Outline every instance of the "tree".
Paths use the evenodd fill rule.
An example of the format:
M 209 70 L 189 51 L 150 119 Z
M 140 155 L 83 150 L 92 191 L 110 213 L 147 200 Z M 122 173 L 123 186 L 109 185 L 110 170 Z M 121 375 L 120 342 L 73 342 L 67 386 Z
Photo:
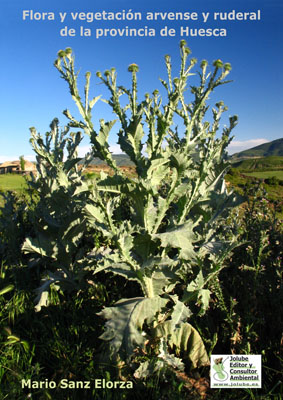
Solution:
M 22 154 L 19 158 L 20 162 L 20 165 L 21 171 L 25 171 L 25 162 L 24 157 Z

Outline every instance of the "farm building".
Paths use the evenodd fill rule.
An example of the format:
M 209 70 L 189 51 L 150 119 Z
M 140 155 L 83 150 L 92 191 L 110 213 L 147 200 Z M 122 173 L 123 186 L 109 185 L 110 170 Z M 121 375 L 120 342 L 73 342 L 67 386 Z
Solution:
M 16 160 L 18 161 L 7 161 L 1 164 L 0 165 L 0 174 L 13 173 L 24 174 L 34 172 L 36 172 L 36 167 L 34 163 L 25 160 L 25 165 L 24 170 L 21 169 L 21 165 L 20 160 Z

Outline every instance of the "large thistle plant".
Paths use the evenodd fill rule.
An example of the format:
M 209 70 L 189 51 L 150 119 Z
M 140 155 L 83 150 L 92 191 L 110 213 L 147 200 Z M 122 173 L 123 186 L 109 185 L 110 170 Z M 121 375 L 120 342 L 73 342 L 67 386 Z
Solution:
M 149 342 L 159 343 L 156 350 L 159 357 L 159 364 L 183 368 L 179 354 L 188 357 L 194 368 L 208 363 L 207 353 L 199 334 L 190 323 L 191 307 L 197 304 L 200 315 L 204 314 L 209 306 L 211 291 L 211 284 L 225 265 L 225 260 L 236 244 L 236 236 L 225 234 L 225 218 L 238 201 L 233 193 L 227 191 L 224 178 L 228 165 L 226 149 L 231 139 L 229 134 L 237 122 L 237 116 L 229 117 L 229 127 L 225 127 L 217 139 L 221 116 L 228 109 L 222 101 L 215 104 L 210 122 L 205 120 L 208 109 L 207 101 L 212 91 L 219 86 L 228 82 L 226 78 L 231 69 L 230 64 L 215 60 L 212 71 L 208 73 L 208 64 L 205 60 L 200 63 L 199 86 L 187 86 L 197 59 L 189 58 L 190 52 L 185 41 L 180 41 L 181 65 L 179 76 L 172 78 L 170 55 L 165 56 L 167 80 L 160 80 L 167 93 L 165 102 L 157 90 L 145 95 L 142 101 L 138 101 L 137 90 L 138 65 L 132 64 L 128 69 L 132 76 L 132 85 L 129 90 L 118 84 L 116 69 L 95 74 L 109 90 L 110 96 L 107 102 L 118 119 L 106 122 L 101 118 L 98 132 L 94 128 L 92 109 L 101 96 L 90 99 L 89 93 L 91 73 L 86 72 L 83 101 L 79 92 L 73 52 L 70 48 L 59 52 L 55 65 L 61 76 L 68 84 L 71 95 L 77 106 L 82 119 L 78 120 L 66 109 L 63 114 L 69 119 L 68 128 L 79 128 L 89 137 L 92 145 L 91 155 L 105 161 L 112 171 L 111 175 L 101 172 L 99 178 L 90 182 L 84 179 L 77 171 L 74 178 L 65 168 L 61 159 L 61 175 L 56 175 L 58 184 L 68 188 L 76 213 L 76 218 L 69 220 L 74 228 L 68 230 L 70 243 L 77 244 L 79 232 L 77 223 L 81 218 L 81 231 L 89 227 L 98 231 L 106 240 L 107 246 L 97 246 L 92 251 L 71 260 L 69 267 L 61 259 L 60 279 L 54 278 L 57 285 L 65 284 L 63 277 L 70 280 L 76 278 L 75 274 L 107 272 L 138 282 L 143 296 L 119 299 L 113 307 L 106 307 L 99 314 L 107 321 L 101 339 L 109 342 L 111 353 L 129 361 L 133 356 L 137 348 L 144 349 Z M 110 131 L 119 120 L 118 140 L 121 150 L 128 155 L 135 166 L 135 177 L 128 177 L 117 165 L 111 153 L 108 139 Z M 34 252 L 33 245 L 37 239 L 28 238 L 24 246 L 25 252 Z M 74 155 L 67 160 L 71 169 L 76 167 L 77 159 Z M 175 115 L 183 122 L 183 129 L 178 129 L 174 122 Z M 141 376 L 146 374 L 146 364 L 142 364 L 137 373 Z M 120 100 L 122 96 L 129 100 L 124 106 Z M 187 96 L 189 88 L 192 98 L 188 103 Z M 79 138 L 72 142 L 74 147 L 79 144 Z M 49 188 L 51 198 L 54 189 L 51 184 Z M 66 239 L 62 231 L 61 244 Z

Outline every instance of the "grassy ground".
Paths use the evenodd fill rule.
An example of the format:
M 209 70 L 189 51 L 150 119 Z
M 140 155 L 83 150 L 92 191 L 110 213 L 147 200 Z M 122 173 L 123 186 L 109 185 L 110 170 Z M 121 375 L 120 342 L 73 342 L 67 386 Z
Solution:
M 274 170 L 272 171 L 264 171 L 246 172 L 244 173 L 245 175 L 255 177 L 261 179 L 265 179 L 273 177 L 275 177 L 278 179 L 283 180 L 283 170 Z
M 266 171 L 281 170 L 283 169 L 283 157 L 277 156 L 269 156 L 271 157 L 266 157 L 251 159 L 246 159 L 238 161 L 232 162 L 233 164 L 233 168 L 236 168 L 243 172 Z
M 25 178 L 23 176 L 16 174 L 1 174 L 0 177 L 0 192 L 13 191 L 17 192 L 19 194 L 23 192 L 23 191 L 27 186 Z M 0 198 L 0 207 L 4 207 L 4 199 L 1 195 Z
M 276 214 L 278 218 L 283 219 L 283 186 L 279 184 L 268 184 L 267 179 L 276 176 L 276 179 L 283 180 L 282 175 L 283 171 L 262 171 L 251 173 L 242 173 L 236 170 L 238 169 L 233 169 L 230 173 L 225 176 L 225 179 L 228 184 L 230 188 L 233 188 L 242 195 L 244 195 L 246 189 L 252 186 L 256 187 L 259 183 L 258 179 L 266 180 L 262 185 L 262 186 L 266 192 L 266 195 L 273 205 L 272 208 L 276 203 Z
M 24 177 L 20 175 L 16 174 L 2 174 L 4 175 L 0 175 L 0 189 L 1 191 L 12 190 L 18 191 L 23 190 L 26 186 L 26 182 Z

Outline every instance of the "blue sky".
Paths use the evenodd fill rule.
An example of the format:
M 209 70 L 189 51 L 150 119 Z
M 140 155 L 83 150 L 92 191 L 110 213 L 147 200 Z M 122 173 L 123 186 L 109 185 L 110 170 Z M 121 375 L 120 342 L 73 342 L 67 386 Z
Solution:
M 148 92 L 152 92 L 155 88 L 162 89 L 158 78 L 166 78 L 164 55 L 170 53 L 176 73 L 179 66 L 179 41 L 185 38 L 194 56 L 200 61 L 206 58 L 210 64 L 218 58 L 233 65 L 230 77 L 234 82 L 219 88 L 211 97 L 210 105 L 222 99 L 229 108 L 225 122 L 229 115 L 239 115 L 239 123 L 233 132 L 235 137 L 230 148 L 231 153 L 269 141 L 283 137 L 281 120 L 283 115 L 282 40 L 283 9 L 282 0 L 198 0 L 152 1 L 106 0 L 99 2 L 95 0 L 47 0 L 1 0 L 0 7 L 1 92 L 0 103 L 1 116 L 0 137 L 0 161 L 18 159 L 21 154 L 31 160 L 34 156 L 29 141 L 29 127 L 34 126 L 42 133 L 46 132 L 52 119 L 57 116 L 63 126 L 67 121 L 61 112 L 68 107 L 77 116 L 66 82 L 61 79 L 53 64 L 58 51 L 71 46 L 75 52 L 77 68 L 81 68 L 82 91 L 85 71 L 92 71 L 92 95 L 107 95 L 94 73 L 113 67 L 117 68 L 119 84 L 126 86 L 130 85 L 130 76 L 126 69 L 130 63 L 138 63 L 140 70 L 138 77 L 140 99 Z M 141 12 L 142 21 L 125 20 L 119 21 L 72 21 L 71 12 L 103 12 Z M 155 37 L 96 36 L 97 29 L 145 28 L 155 30 Z M 181 27 L 198 28 L 219 28 L 227 30 L 227 37 L 180 37 Z M 150 21 L 145 18 L 148 12 L 198 13 L 198 19 L 189 21 L 159 20 Z M 260 12 L 261 20 L 226 20 L 216 21 L 213 17 L 215 12 Z M 105 104 L 99 103 L 93 113 L 94 120 L 115 118 Z M 41 13 L 45 12 L 54 13 L 55 20 L 23 18 L 23 10 Z M 172 37 L 161 37 L 160 30 L 166 26 L 175 29 L 176 35 Z M 66 27 L 76 30 L 76 37 L 60 37 L 60 30 Z M 115 129 L 109 138 L 114 152 L 117 152 Z M 79 36 L 80 26 L 91 31 L 91 37 Z M 89 146 L 86 138 L 81 149 L 81 155 Z M 207 22 L 203 23 L 202 12 L 210 13 Z M 59 12 L 66 13 L 65 21 L 61 23 Z

